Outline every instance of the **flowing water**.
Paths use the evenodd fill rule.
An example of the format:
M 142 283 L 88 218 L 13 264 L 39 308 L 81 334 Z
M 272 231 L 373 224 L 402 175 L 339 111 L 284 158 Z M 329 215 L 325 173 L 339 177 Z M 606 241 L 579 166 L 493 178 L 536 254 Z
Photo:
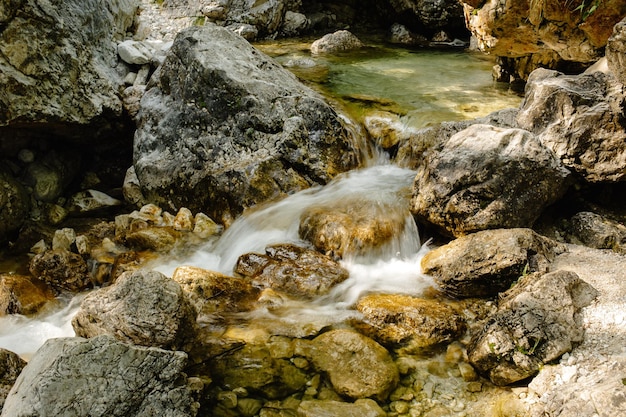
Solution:
M 459 120 L 485 115 L 493 110 L 519 106 L 520 96 L 491 82 L 491 63 L 483 58 L 460 51 L 409 50 L 378 45 L 340 57 L 310 57 L 302 43 L 283 42 L 279 44 L 266 44 L 259 47 L 302 77 L 313 81 L 316 87 L 333 99 L 343 103 L 353 116 L 360 117 L 375 109 L 387 110 L 399 114 L 407 127 L 415 128 L 446 120 Z M 155 268 L 169 275 L 178 265 L 191 265 L 230 274 L 238 257 L 247 252 L 263 252 L 266 245 L 274 243 L 302 243 L 297 234 L 300 215 L 308 207 L 336 202 L 349 197 L 359 198 L 367 204 L 391 204 L 407 216 L 407 228 L 382 251 L 341 261 L 350 272 L 350 278 L 325 297 L 311 304 L 295 306 L 303 318 L 320 315 L 330 321 L 343 319 L 355 313 L 348 308 L 364 293 L 371 291 L 418 294 L 431 285 L 430 278 L 420 273 L 419 261 L 427 249 L 422 245 L 415 226 L 407 209 L 413 172 L 393 165 L 382 158 L 368 163 L 369 167 L 342 175 L 329 185 L 300 192 L 277 203 L 252 210 L 234 223 L 218 240 L 181 259 L 161 260 Z M 62 299 L 54 306 L 33 318 L 16 316 L 0 317 L 0 346 L 28 357 L 49 337 L 73 336 L 70 322 L 82 296 L 71 299 Z M 299 317 L 291 310 L 290 318 Z

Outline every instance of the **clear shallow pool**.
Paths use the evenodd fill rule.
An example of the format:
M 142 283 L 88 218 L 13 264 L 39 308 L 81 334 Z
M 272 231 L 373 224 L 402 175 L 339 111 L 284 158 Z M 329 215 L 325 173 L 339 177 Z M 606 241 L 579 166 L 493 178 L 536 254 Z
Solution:
M 463 120 L 484 116 L 496 110 L 519 106 L 522 96 L 509 88 L 507 84 L 493 82 L 491 71 L 493 61 L 487 57 L 460 49 L 411 49 L 372 44 L 361 50 L 335 56 L 313 56 L 309 52 L 310 43 L 296 42 L 281 42 L 256 45 L 262 50 L 290 69 L 300 77 L 311 83 L 331 98 L 343 102 L 352 115 L 359 118 L 375 110 L 385 110 L 402 115 L 402 121 L 409 127 L 418 128 L 445 121 Z

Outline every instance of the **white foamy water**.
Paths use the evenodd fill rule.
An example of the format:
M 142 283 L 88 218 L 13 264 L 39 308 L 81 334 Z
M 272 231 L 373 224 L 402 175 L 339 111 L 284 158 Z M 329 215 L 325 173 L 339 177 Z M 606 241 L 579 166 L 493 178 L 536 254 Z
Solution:
M 85 294 L 80 294 L 70 298 L 60 298 L 56 306 L 47 308 L 35 317 L 27 317 L 20 315 L 9 315 L 0 317 L 0 347 L 14 352 L 28 360 L 45 341 L 52 338 L 76 336 L 70 323 L 77 310 Z

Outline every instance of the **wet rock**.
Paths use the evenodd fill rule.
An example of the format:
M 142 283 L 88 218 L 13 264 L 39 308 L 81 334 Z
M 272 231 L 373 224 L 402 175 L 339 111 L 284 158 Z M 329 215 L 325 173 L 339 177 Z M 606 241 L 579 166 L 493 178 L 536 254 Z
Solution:
M 612 35 L 609 38 L 607 42 L 605 53 L 608 63 L 608 67 L 613 74 L 619 81 L 622 84 L 626 84 L 626 18 L 625 18 L 614 26 Z
M 158 74 L 154 76 L 142 100 L 141 116 L 135 138 L 135 171 L 145 199 L 169 209 L 188 208 L 194 212 L 211 206 L 210 218 L 227 225 L 247 207 L 317 184 L 324 184 L 337 174 L 358 166 L 358 155 L 352 137 L 338 116 L 319 95 L 303 85 L 293 75 L 239 37 L 224 28 L 209 25 L 187 29 L 179 34 Z
M 0 348 L 0 411 L 4 407 L 5 400 L 19 375 L 27 362 L 20 358 L 16 353 Z
M 402 346 L 410 350 L 425 348 L 457 339 L 465 331 L 465 324 L 463 318 L 452 308 L 438 301 L 423 299 L 402 295 L 371 294 L 362 298 L 357 303 L 356 309 L 363 314 L 364 328 L 359 327 L 362 332 L 386 346 Z
M 55 250 L 48 250 L 33 257 L 30 263 L 29 269 L 32 275 L 47 283 L 57 290 L 67 290 L 73 292 L 78 292 L 86 289 L 92 286 L 91 280 L 85 260 L 79 255 L 64 249 L 57 249 Z
M 335 391 L 341 395 L 354 399 L 365 398 L 385 399 L 398 383 L 399 377 L 398 370 L 389 352 L 373 340 L 351 330 L 332 330 L 317 337 L 312 341 L 310 350 L 307 354 L 315 367 L 328 375 Z
M 29 200 L 26 191 L 22 185 L 8 173 L 0 169 L 0 242 L 5 242 L 11 238 L 14 232 L 18 231 L 21 226 L 28 215 L 30 208 Z
M 568 224 L 569 238 L 575 243 L 582 243 L 583 245 L 598 249 L 610 249 L 616 252 L 626 254 L 626 226 L 616 221 L 591 212 L 579 212 L 570 218 Z
M 214 319 L 224 314 L 249 310 L 253 307 L 252 303 L 256 301 L 259 291 L 253 287 L 248 280 L 228 276 L 215 272 L 191 266 L 180 266 L 173 272 L 172 279 L 180 285 L 182 289 L 188 293 L 192 303 L 200 315 Z
M 311 52 L 314 54 L 331 54 L 350 51 L 362 48 L 363 46 L 362 42 L 353 34 L 346 30 L 342 30 L 325 35 L 321 38 L 313 42 L 311 46 Z
M 548 205 L 558 200 L 569 187 L 569 171 L 564 168 L 554 153 L 542 145 L 536 136 L 525 130 L 476 124 L 454 135 L 443 145 L 442 150 L 429 153 L 417 170 L 410 210 L 419 221 L 436 226 L 443 233 L 458 237 L 470 233 L 487 229 L 522 227 L 530 227 Z
M 75 245 L 76 239 L 76 233 L 74 229 L 70 228 L 63 228 L 55 231 L 53 236 L 52 243 L 52 250 L 61 249 L 71 251 L 72 245 Z
M 253 285 L 260 288 L 269 288 L 285 292 L 292 295 L 310 298 L 328 293 L 332 287 L 348 278 L 349 272 L 329 257 L 313 250 L 304 248 L 291 244 L 278 244 L 266 247 L 266 255 L 252 253 L 242 255 L 237 261 L 235 272 L 251 279 Z
M 312 243 L 315 248 L 321 252 L 333 257 L 338 258 L 368 254 L 390 242 L 394 238 L 403 233 L 407 219 L 407 214 L 404 210 L 400 210 L 390 204 L 381 204 L 375 201 L 352 199 L 347 198 L 342 203 L 325 207 L 313 207 L 307 210 L 301 215 L 299 227 L 299 234 L 301 238 Z
M 7 314 L 14 314 L 29 315 L 35 313 L 49 301 L 54 299 L 54 295 L 50 289 L 46 287 L 43 283 L 34 281 L 30 277 L 21 275 L 9 274 L 0 274 L 0 316 Z
M 85 138 L 104 137 L 119 124 L 113 119 L 120 117 L 122 108 L 118 88 L 122 82 L 122 77 L 114 68 L 117 58 L 116 41 L 124 37 L 128 28 L 132 25 L 139 1 L 133 0 L 114 0 L 103 5 L 76 0 L 45 4 L 32 0 L 5 3 L 3 10 L 1 41 L 2 56 L 0 65 L 2 82 L 0 96 L 0 126 L 28 127 L 45 130 L 46 135 L 70 136 L 84 142 Z M 46 122 L 50 122 L 44 127 L 37 127 Z
M 301 402 L 298 411 L 298 415 L 304 417 L 321 417 L 330 416 L 355 417 L 384 417 L 388 415 L 374 400 L 368 399 L 359 399 L 353 403 L 349 403 L 329 400 L 306 400 Z
M 197 213 L 194 218 L 194 222 L 193 233 L 199 237 L 205 239 L 217 235 L 222 231 L 222 227 L 205 214 L 203 213 Z
M 38 351 L 21 373 L 7 398 L 1 416 L 8 417 L 42 416 L 46 415 L 115 416 L 123 417 L 152 415 L 189 417 L 196 416 L 197 408 L 183 372 L 188 357 L 182 352 L 172 352 L 159 349 L 133 346 L 119 342 L 108 336 L 100 336 L 87 340 L 80 338 L 60 338 L 48 340 Z
M 573 170 L 591 182 L 603 182 L 619 181 L 625 178 L 626 173 L 623 168 L 626 164 L 626 150 L 623 145 L 626 138 L 626 127 L 623 122 L 623 102 L 626 95 L 623 85 L 616 83 L 610 75 L 599 72 L 570 76 L 555 71 L 539 69 L 530 76 L 527 83 L 525 97 L 517 117 L 519 126 L 536 134 L 542 144 L 549 148 L 560 158 L 564 165 Z
M 183 348 L 193 339 L 196 329 L 196 313 L 179 284 L 159 272 L 141 270 L 122 274 L 113 285 L 92 292 L 82 301 L 81 306 L 72 321 L 72 325 L 77 335 L 83 337 L 92 337 L 103 334 L 109 334 L 122 341 L 144 346 L 151 346 L 175 350 Z
M 574 343 L 581 342 L 583 338 L 583 331 L 581 309 L 591 303 L 598 293 L 594 288 L 579 278 L 575 273 L 567 271 L 556 271 L 544 275 L 538 273 L 525 276 L 513 288 L 503 295 L 497 314 L 488 319 L 482 330 L 473 337 L 468 350 L 469 361 L 478 370 L 487 375 L 494 384 L 499 385 L 511 384 L 536 374 L 543 365 L 556 359 L 572 349 Z
M 228 351 L 221 355 L 215 360 L 211 361 L 211 376 L 224 388 L 232 391 L 243 388 L 251 392 L 258 392 L 270 399 L 283 398 L 302 389 L 308 380 L 307 373 L 298 368 L 288 359 L 272 357 L 269 348 L 264 344 L 247 343 L 241 348 Z
M 557 254 L 566 252 L 565 246 L 540 235 L 529 229 L 503 229 L 478 232 L 459 238 L 426 254 L 420 263 L 425 274 L 431 274 L 442 291 L 453 297 L 490 297 L 508 289 L 512 283 L 525 273 L 536 272 L 547 272 L 550 264 Z

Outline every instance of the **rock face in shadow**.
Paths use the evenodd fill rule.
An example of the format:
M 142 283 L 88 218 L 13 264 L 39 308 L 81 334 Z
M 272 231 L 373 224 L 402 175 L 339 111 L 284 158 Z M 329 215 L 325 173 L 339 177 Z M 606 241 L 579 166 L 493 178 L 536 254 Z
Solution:
M 21 373 L 7 398 L 1 416 L 6 417 L 49 416 L 116 416 L 120 417 L 143 416 L 192 417 L 196 415 L 197 406 L 194 402 L 183 372 L 187 359 L 186 353 L 126 345 L 106 335 L 86 340 L 81 338 L 60 338 L 48 340 L 38 351 Z
M 337 174 L 356 167 L 359 161 L 358 150 L 353 137 L 334 110 L 317 94 L 299 82 L 293 75 L 238 36 L 224 28 L 212 25 L 184 30 L 177 37 L 164 63 L 143 97 L 134 147 L 135 171 L 143 193 L 147 200 L 167 208 L 184 206 L 194 211 L 201 209 L 218 221 L 228 224 L 246 208 L 317 184 L 324 184 Z
M 489 318 L 483 329 L 474 336 L 468 349 L 468 356 L 471 364 L 481 372 L 486 374 L 495 385 L 508 385 L 527 378 L 537 373 L 542 365 L 555 360 L 572 349 L 573 344 L 583 340 L 581 309 L 591 303 L 598 293 L 594 288 L 579 278 L 575 273 L 567 271 L 556 271 L 543 275 L 538 273 L 525 276 L 513 288 L 503 295 L 498 312 Z
M 579 174 L 590 182 L 607 182 L 623 180 L 626 176 L 626 150 L 624 146 L 626 139 L 626 120 L 624 120 L 625 97 L 624 86 L 614 81 L 613 77 L 602 72 L 596 72 L 574 76 L 568 76 L 555 71 L 540 69 L 533 72 L 528 80 L 525 97 L 517 117 L 519 127 L 533 132 L 543 144 L 555 152 L 566 166 Z
M 181 349 L 195 336 L 195 322 L 197 314 L 179 284 L 160 273 L 155 271 L 139 270 L 122 274 L 113 285 L 90 293 L 81 303 L 81 307 L 71 322 L 78 337 L 92 337 L 103 334 L 111 335 L 122 341 L 144 346 L 150 346 L 171 349 Z
M 20 358 L 16 353 L 0 348 L 0 410 L 2 410 L 5 400 L 18 377 L 27 362 Z
M 451 136 L 441 149 L 429 153 L 417 170 L 411 203 L 411 211 L 418 221 L 434 225 L 443 233 L 457 237 L 481 230 L 503 228 L 530 227 L 548 205 L 558 200 L 565 192 L 569 185 L 568 179 L 569 171 L 564 168 L 554 153 L 542 145 L 535 135 L 525 130 L 478 124 L 473 125 Z
M 564 245 L 540 235 L 529 229 L 501 229 L 478 232 L 459 238 L 426 254 L 421 263 L 424 273 L 433 275 L 435 281 L 443 292 L 453 297 L 490 297 L 508 289 L 512 283 L 525 273 L 538 271 L 547 272 L 551 261 L 559 254 L 566 250 Z

